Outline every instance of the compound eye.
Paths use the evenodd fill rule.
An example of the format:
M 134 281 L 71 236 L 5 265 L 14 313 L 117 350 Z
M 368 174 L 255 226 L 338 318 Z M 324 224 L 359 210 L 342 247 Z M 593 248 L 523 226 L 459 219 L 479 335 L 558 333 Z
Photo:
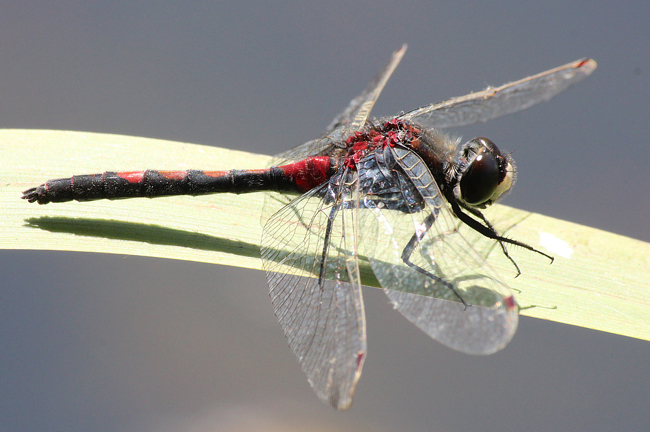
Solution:
M 478 154 L 474 160 L 469 165 L 467 169 L 463 174 L 460 180 L 460 187 L 462 199 L 468 204 L 474 206 L 478 206 L 486 202 L 494 195 L 499 183 L 499 165 L 495 155 L 493 153 L 484 151 Z

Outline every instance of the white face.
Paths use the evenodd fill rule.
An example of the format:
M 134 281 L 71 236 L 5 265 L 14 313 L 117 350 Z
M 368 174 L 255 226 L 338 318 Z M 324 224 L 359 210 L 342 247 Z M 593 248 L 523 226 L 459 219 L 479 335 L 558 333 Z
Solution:
M 502 194 L 506 193 L 510 190 L 514 183 L 516 175 L 515 167 L 510 158 L 508 157 L 506 160 L 505 170 L 506 168 L 506 174 L 502 181 L 498 185 L 490 199 L 491 203 L 495 202 L 499 199 Z

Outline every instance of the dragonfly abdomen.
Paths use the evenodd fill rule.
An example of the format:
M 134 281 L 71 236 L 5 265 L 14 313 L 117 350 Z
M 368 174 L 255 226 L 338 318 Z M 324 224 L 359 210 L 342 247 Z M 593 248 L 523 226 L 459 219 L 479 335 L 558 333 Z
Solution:
M 50 180 L 39 186 L 25 191 L 22 198 L 44 205 L 51 202 L 86 201 L 105 199 L 121 199 L 141 197 L 151 198 L 164 196 L 185 195 L 200 195 L 218 193 L 246 193 L 269 190 L 283 192 L 304 192 L 328 179 L 335 168 L 328 157 L 312 157 L 287 165 L 265 169 L 214 171 L 189 170 L 181 171 L 163 171 L 153 170 L 126 172 L 107 172 L 100 174 L 78 175 L 67 178 Z
M 196 170 L 178 171 L 167 171 L 147 170 L 128 172 L 107 172 L 100 174 L 78 175 L 67 178 L 49 180 L 45 183 L 37 187 L 24 192 L 23 199 L 41 204 L 46 204 L 50 202 L 85 201 L 104 199 L 118 199 L 140 197 L 154 197 L 187 194 L 198 195 L 207 193 L 234 192 L 242 181 L 236 182 L 235 178 L 240 177 L 236 171 L 200 171 Z

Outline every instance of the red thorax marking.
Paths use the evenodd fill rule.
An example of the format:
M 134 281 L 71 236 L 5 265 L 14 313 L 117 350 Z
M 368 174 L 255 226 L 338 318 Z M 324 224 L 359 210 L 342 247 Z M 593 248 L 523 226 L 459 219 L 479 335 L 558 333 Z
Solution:
M 378 148 L 384 148 L 388 146 L 394 147 L 398 142 L 406 145 L 419 143 L 419 131 L 414 127 L 404 122 L 397 119 L 392 119 L 387 122 L 379 129 L 374 129 L 367 132 L 356 132 L 345 141 L 348 146 L 348 154 L 344 163 L 351 169 L 355 169 L 360 160 L 372 151 Z

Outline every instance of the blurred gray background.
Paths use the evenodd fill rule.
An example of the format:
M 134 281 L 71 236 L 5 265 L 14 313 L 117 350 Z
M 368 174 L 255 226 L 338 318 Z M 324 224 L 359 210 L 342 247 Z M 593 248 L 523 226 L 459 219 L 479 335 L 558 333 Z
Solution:
M 504 150 L 514 150 L 520 179 L 504 204 L 649 241 L 648 112 L 650 105 L 650 3 L 646 1 L 444 2 L 419 1 L 282 2 L 182 2 L 26 1 L 0 4 L 0 127 L 91 131 L 175 140 L 273 154 L 318 136 L 333 118 L 364 86 L 404 41 L 410 46 L 376 106 L 375 115 L 388 115 L 534 74 L 587 55 L 600 63 L 593 77 L 549 103 L 479 126 L 457 131 L 465 136 L 488 135 Z M 395 312 L 379 290 L 365 289 L 370 354 L 350 412 L 339 413 L 318 401 L 299 368 L 274 317 L 262 273 L 203 264 L 111 255 L 0 251 L 0 429 L 8 431 L 399 431 L 575 431 L 650 430 L 648 406 L 650 343 L 524 317 L 512 343 L 498 355 L 477 358 L 457 353 L 437 344 Z

